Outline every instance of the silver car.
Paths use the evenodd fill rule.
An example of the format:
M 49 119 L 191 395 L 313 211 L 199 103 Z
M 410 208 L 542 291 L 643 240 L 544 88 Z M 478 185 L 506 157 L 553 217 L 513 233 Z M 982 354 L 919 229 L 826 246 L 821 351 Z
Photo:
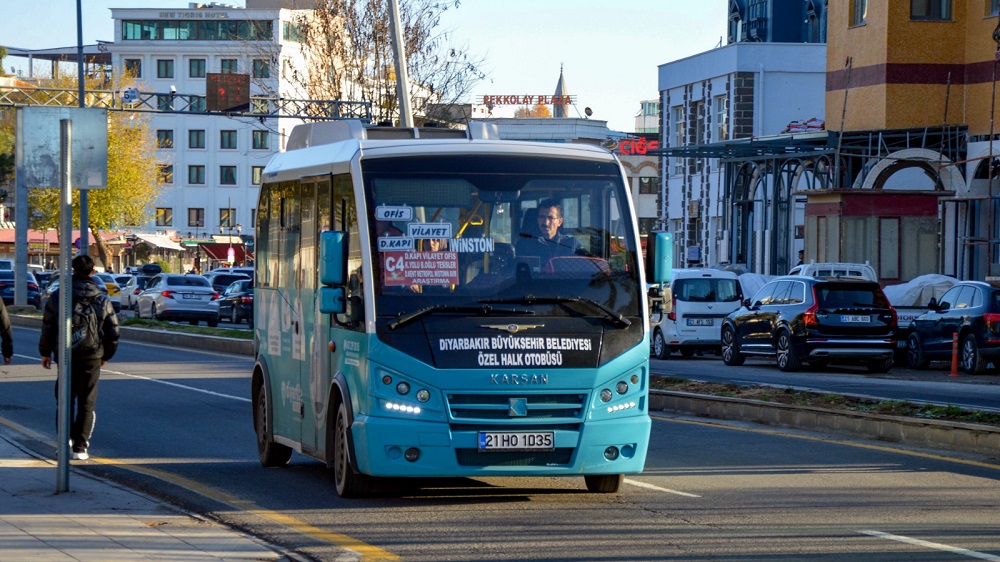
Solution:
M 203 320 L 211 327 L 216 327 L 219 322 L 219 295 L 204 276 L 193 275 L 162 273 L 151 278 L 145 288 L 139 295 L 136 306 L 137 316 L 141 318 L 187 321 L 192 325 L 196 325 Z

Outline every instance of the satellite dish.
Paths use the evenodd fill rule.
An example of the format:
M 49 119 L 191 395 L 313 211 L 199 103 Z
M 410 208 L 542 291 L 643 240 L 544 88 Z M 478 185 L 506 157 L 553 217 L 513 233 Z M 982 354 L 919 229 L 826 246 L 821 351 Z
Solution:
M 593 114 L 593 112 L 591 108 L 589 107 L 585 107 L 584 113 L 588 118 L 592 116 Z

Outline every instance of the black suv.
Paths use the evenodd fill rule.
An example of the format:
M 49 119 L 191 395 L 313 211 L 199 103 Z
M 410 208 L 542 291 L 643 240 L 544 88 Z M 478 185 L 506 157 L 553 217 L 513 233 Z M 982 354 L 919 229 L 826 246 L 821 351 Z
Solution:
M 784 276 L 769 282 L 751 299 L 743 301 L 743 307 L 725 317 L 721 327 L 722 357 L 726 365 L 738 366 L 743 364 L 747 355 L 774 355 L 781 371 L 797 371 L 804 361 L 819 369 L 834 360 L 863 361 L 871 372 L 886 372 L 891 368 L 896 340 L 897 316 L 877 282 L 852 278 L 823 278 L 796 276 Z
M 953 334 L 958 334 L 959 348 L 959 365 L 967 374 L 982 374 L 988 361 L 993 361 L 995 366 L 1000 357 L 1000 288 L 981 281 L 964 281 L 954 285 L 944 294 L 939 302 L 931 301 L 928 311 L 914 319 L 907 333 L 907 362 L 911 368 L 926 369 L 930 360 L 947 360 L 951 358 Z

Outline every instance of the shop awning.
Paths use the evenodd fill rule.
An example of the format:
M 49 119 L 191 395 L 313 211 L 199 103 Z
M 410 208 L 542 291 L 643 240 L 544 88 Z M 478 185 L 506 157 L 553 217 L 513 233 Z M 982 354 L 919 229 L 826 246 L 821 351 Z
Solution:
M 244 245 L 233 244 L 233 245 L 218 243 L 202 243 L 198 245 L 207 254 L 210 259 L 226 262 L 228 261 L 228 251 L 231 246 L 234 252 L 234 261 L 237 263 L 244 263 L 249 260 L 253 259 L 252 253 L 248 253 Z
M 158 234 L 136 234 L 137 238 L 155 247 L 166 249 L 179 251 L 184 249 L 184 248 L 166 236 Z

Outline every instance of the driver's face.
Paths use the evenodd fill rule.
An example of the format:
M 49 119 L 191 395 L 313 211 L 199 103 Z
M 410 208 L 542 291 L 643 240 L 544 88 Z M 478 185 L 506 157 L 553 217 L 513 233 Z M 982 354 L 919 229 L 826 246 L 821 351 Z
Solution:
M 537 218 L 539 229 L 543 236 L 548 239 L 554 238 L 557 234 L 559 228 L 563 222 L 563 218 L 559 216 L 559 212 L 555 207 L 539 208 L 539 213 Z

